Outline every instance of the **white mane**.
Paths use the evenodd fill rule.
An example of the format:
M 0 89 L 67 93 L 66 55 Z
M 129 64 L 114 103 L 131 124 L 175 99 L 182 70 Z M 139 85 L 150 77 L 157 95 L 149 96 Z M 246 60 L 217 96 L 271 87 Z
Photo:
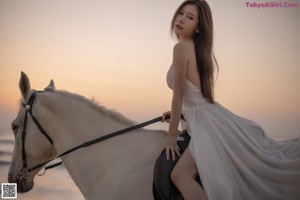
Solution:
M 89 99 L 81 95 L 74 93 L 69 92 L 64 90 L 58 90 L 60 91 L 55 91 L 55 92 L 64 96 L 68 96 L 80 101 L 86 104 L 93 109 L 98 111 L 110 118 L 114 119 L 128 126 L 132 126 L 137 123 L 136 122 L 128 118 L 115 110 L 106 108 L 106 107 L 102 105 L 94 98 L 93 97 Z

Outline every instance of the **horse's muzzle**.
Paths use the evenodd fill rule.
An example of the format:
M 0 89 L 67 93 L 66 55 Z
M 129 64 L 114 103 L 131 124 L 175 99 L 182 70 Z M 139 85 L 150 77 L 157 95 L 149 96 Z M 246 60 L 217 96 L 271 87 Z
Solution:
M 34 184 L 34 182 L 27 179 L 23 178 L 20 176 L 16 179 L 15 180 L 10 172 L 8 175 L 8 182 L 11 183 L 17 183 L 17 191 L 20 193 L 24 193 L 29 191 L 33 188 Z

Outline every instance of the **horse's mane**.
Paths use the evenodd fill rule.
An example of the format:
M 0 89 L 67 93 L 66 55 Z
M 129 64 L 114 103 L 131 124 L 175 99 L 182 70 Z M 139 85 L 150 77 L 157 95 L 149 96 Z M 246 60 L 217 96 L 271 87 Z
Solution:
M 63 90 L 56 90 L 55 92 L 65 96 L 68 96 L 73 98 L 86 104 L 93 109 L 98 111 L 109 117 L 114 119 L 128 126 L 132 126 L 137 123 L 120 113 L 115 110 L 111 109 L 109 109 L 99 103 L 98 100 L 93 97 L 89 99 L 81 95 L 67 91 Z

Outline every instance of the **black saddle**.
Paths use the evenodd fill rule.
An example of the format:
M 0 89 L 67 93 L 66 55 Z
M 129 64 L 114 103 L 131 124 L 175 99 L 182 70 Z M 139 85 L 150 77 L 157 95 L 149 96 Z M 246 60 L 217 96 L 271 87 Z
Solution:
M 173 169 L 179 159 L 178 155 L 176 155 L 175 161 L 171 160 L 166 160 L 166 153 L 165 148 L 157 159 L 154 167 L 153 188 L 153 192 L 154 200 L 183 200 L 182 196 L 176 187 L 172 182 L 170 176 Z M 190 136 L 189 136 L 187 131 L 185 129 L 180 136 L 183 140 L 184 141 L 178 140 L 177 143 L 180 149 L 180 154 L 182 155 L 184 151 L 188 146 L 190 140 Z M 199 184 L 203 187 L 199 175 L 196 179 Z

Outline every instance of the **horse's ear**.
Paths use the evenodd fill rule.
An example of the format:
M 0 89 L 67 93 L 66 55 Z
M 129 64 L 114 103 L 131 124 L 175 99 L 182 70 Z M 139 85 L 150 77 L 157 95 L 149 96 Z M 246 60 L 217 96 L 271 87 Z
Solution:
M 44 90 L 45 91 L 54 91 L 55 89 L 54 82 L 52 79 L 49 84 Z
M 19 81 L 19 85 L 20 91 L 24 100 L 27 100 L 29 97 L 31 89 L 29 80 L 27 75 L 23 72 L 21 72 L 21 76 Z

